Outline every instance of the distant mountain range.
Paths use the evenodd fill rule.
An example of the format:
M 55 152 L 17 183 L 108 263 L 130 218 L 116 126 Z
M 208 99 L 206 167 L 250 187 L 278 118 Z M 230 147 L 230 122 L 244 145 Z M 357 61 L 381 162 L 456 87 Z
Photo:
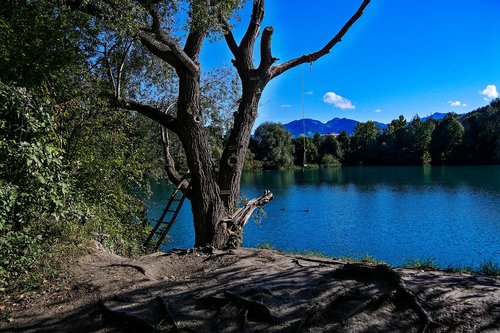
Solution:
M 445 117 L 448 113 L 435 113 L 430 116 L 421 118 L 422 121 L 427 121 L 429 119 L 439 120 Z
M 331 134 L 339 134 L 343 129 L 350 135 L 353 133 L 355 128 L 359 121 L 345 118 L 334 118 L 325 123 L 317 120 L 306 118 L 308 119 L 304 119 L 306 136 L 313 136 L 316 132 L 322 135 Z M 291 133 L 293 137 L 297 137 L 303 134 L 303 121 L 301 119 L 292 121 L 284 125 L 285 129 Z M 430 116 L 422 118 L 422 122 L 430 119 L 438 120 L 443 118 L 448 114 L 444 113 L 435 113 Z M 381 129 L 387 128 L 387 124 L 376 122 L 374 123 Z

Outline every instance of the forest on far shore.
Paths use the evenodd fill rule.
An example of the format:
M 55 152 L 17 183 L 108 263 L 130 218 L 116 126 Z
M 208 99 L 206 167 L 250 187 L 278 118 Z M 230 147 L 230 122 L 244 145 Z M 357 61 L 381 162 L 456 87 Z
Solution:
M 353 165 L 420 165 L 424 164 L 441 165 L 484 164 L 496 164 L 500 162 L 500 99 L 497 98 L 487 105 L 464 115 L 450 113 L 440 120 L 430 119 L 422 121 L 417 115 L 409 122 L 402 116 L 391 121 L 384 130 L 380 130 L 373 121 L 358 123 L 353 134 L 349 136 L 347 132 L 343 131 L 337 135 L 321 135 L 317 133 L 312 137 L 302 136 L 295 139 L 280 123 L 265 122 L 257 128 L 250 144 L 245 166 L 247 170 L 270 169 L 281 169 L 304 165 L 304 144 L 306 165 L 326 166 Z

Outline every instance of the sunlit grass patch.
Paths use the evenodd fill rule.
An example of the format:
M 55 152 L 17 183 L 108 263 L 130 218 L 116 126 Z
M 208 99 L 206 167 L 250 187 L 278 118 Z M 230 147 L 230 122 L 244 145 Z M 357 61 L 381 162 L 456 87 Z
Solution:
M 428 258 L 424 258 L 422 259 L 411 259 L 403 263 L 403 268 L 407 268 L 423 270 L 439 270 L 440 266 L 433 261 L 432 259 Z
M 259 249 L 276 250 L 278 250 L 275 245 L 268 241 L 264 241 L 264 242 L 256 247 Z
M 500 274 L 500 265 L 494 262 L 491 259 L 482 263 L 481 263 L 477 271 L 477 273 L 485 275 L 495 276 L 499 276 Z

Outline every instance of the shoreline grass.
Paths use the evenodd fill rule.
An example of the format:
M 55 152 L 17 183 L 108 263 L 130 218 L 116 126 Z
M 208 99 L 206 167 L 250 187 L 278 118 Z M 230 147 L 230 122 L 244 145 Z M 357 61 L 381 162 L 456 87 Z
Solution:
M 311 257 L 327 258 L 352 263 L 360 262 L 372 265 L 377 265 L 381 264 L 396 268 L 414 269 L 428 271 L 432 270 L 439 271 L 443 271 L 449 273 L 473 274 L 477 275 L 492 276 L 500 276 L 500 264 L 498 264 L 491 259 L 481 262 L 477 268 L 475 268 L 468 266 L 442 266 L 438 264 L 432 259 L 428 257 L 424 258 L 414 258 L 406 260 L 401 266 L 393 266 L 368 254 L 361 257 L 342 256 L 338 257 L 334 256 L 329 256 L 320 251 L 312 250 L 284 251 L 276 247 L 275 245 L 268 241 L 265 241 L 261 244 L 256 246 L 256 248 L 276 251 L 283 254 L 300 255 Z

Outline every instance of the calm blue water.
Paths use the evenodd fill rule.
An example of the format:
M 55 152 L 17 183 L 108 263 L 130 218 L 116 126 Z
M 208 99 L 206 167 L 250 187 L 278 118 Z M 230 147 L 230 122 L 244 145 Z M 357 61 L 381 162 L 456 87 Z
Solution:
M 464 167 L 353 167 L 299 171 L 271 171 L 247 173 L 242 176 L 242 193 L 250 198 L 258 196 L 269 188 L 276 198 L 264 208 L 267 215 L 260 223 L 250 222 L 244 231 L 244 246 L 255 247 L 267 241 L 284 251 L 298 251 L 311 250 L 338 257 L 343 256 L 360 257 L 369 255 L 397 266 L 411 259 L 430 259 L 442 266 L 477 266 L 488 259 L 500 263 L 500 166 L 468 166 Z M 172 241 L 164 250 L 176 247 L 189 247 L 193 245 L 194 237 L 190 204 L 186 202 L 180 216 L 170 232 Z M 160 209 L 172 188 L 164 182 L 154 185 L 149 218 L 158 218 Z

